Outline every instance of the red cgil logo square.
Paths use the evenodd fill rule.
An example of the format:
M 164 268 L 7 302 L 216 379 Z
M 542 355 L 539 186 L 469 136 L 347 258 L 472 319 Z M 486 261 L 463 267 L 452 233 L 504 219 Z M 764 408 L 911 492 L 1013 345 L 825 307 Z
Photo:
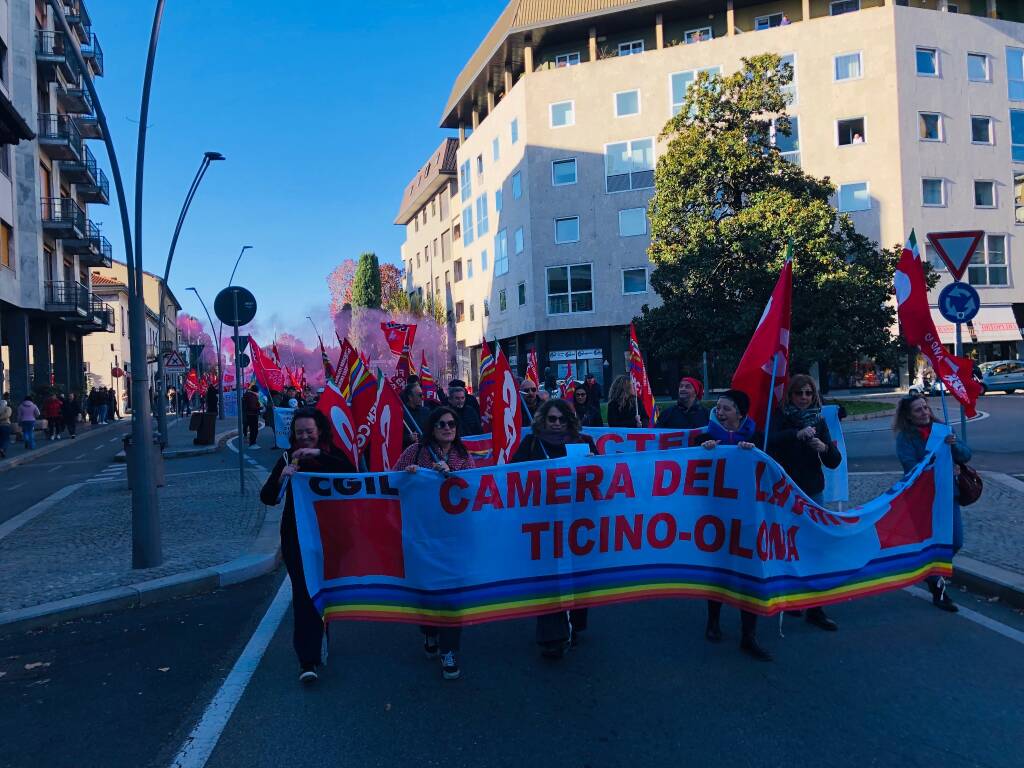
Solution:
M 318 520 L 324 560 L 324 580 L 348 577 L 365 576 L 385 576 L 405 578 L 401 508 L 399 500 L 381 499 L 315 501 L 314 508 Z
M 934 470 L 926 470 L 912 486 L 893 500 L 888 511 L 875 525 L 881 549 L 903 546 L 923 542 L 932 537 L 932 515 L 935 492 Z

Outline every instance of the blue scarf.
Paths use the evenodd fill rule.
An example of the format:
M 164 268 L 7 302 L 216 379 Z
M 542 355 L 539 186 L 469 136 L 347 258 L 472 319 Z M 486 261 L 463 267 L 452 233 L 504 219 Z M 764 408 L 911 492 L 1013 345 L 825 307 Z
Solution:
M 736 445 L 740 442 L 751 442 L 756 428 L 756 424 L 749 416 L 745 417 L 739 426 L 738 430 L 732 431 L 727 430 L 717 421 L 713 411 L 707 428 L 709 439 L 715 440 L 727 445 Z

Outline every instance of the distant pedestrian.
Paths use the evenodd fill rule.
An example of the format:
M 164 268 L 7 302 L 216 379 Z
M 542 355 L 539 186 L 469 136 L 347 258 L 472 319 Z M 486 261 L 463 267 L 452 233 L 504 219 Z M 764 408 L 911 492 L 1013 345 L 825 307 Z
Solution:
M 0 459 L 6 458 L 6 450 L 9 444 L 12 431 L 11 418 L 13 414 L 13 410 L 10 405 L 10 394 L 5 392 L 0 399 Z
M 35 448 L 35 442 L 34 433 L 36 421 L 41 415 L 40 411 L 34 402 L 31 395 L 27 395 L 17 409 L 17 420 L 21 427 L 26 450 L 31 450 Z
M 594 372 L 588 372 L 585 377 L 583 382 L 586 387 L 589 403 L 599 406 L 603 396 L 603 391 L 601 385 L 597 380 Z
M 59 439 L 61 430 L 60 428 L 61 418 L 62 404 L 56 392 L 52 392 L 43 402 L 42 414 L 47 421 L 46 432 L 47 440 L 54 441 Z
M 108 420 L 120 420 L 120 413 L 118 404 L 118 400 L 115 389 L 113 387 L 108 389 L 106 393 L 108 410 Z
M 405 434 L 405 443 L 406 447 L 417 439 L 421 439 L 426 434 L 426 427 L 431 415 L 431 409 L 424 405 L 421 385 L 417 380 L 409 383 L 404 387 L 401 396 L 404 407 L 404 420 L 407 428 Z
M 780 26 L 787 26 L 791 24 L 791 21 L 787 13 L 784 12 L 780 21 Z
M 99 393 L 95 387 L 92 387 L 87 397 L 87 412 L 89 421 L 91 425 L 95 426 L 98 422 Z
M 896 437 L 896 447 L 897 455 L 905 473 L 909 473 L 928 453 L 927 447 L 933 424 L 942 422 L 935 418 L 926 399 L 920 395 L 908 395 L 898 401 L 893 427 Z M 954 464 L 952 540 L 953 554 L 958 553 L 963 543 L 963 529 L 957 478 L 960 471 L 959 465 L 970 461 L 973 453 L 967 444 L 958 440 L 955 433 L 951 431 L 943 440 L 950 447 Z M 948 612 L 954 613 L 959 610 L 948 594 L 946 580 L 940 576 L 930 576 L 925 580 L 932 595 L 933 605 Z
M 250 386 L 243 396 L 243 400 L 242 404 L 245 423 L 245 429 L 249 446 L 254 446 L 257 441 L 259 430 L 259 423 L 261 408 L 257 387 L 255 384 Z
M 100 387 L 97 393 L 97 424 L 106 424 L 108 421 L 109 403 L 106 387 Z
M 679 380 L 677 395 L 677 403 L 662 411 L 657 421 L 657 428 L 678 429 L 695 429 L 708 426 L 710 418 L 709 410 L 702 405 L 703 386 L 697 379 L 690 377 L 684 377 Z
M 573 390 L 573 399 L 570 404 L 573 408 L 581 427 L 600 427 L 604 426 L 600 408 L 599 400 L 591 400 L 591 390 L 583 383 L 577 383 Z
M 455 380 L 449 384 L 447 404 L 453 411 L 459 421 L 459 436 L 470 435 L 479 435 L 482 431 L 481 422 L 479 413 L 469 402 L 465 387 L 456 385 L 462 382 Z
M 205 398 L 205 408 L 207 413 L 218 413 L 218 401 L 219 395 L 217 386 L 214 384 L 209 384 Z
M 77 424 L 81 411 L 81 406 L 80 401 L 72 391 L 64 401 L 62 411 L 63 424 L 67 429 L 71 439 L 76 439 Z
M 317 667 L 326 663 L 328 634 L 321 616 L 307 591 L 298 539 L 293 495 L 290 479 L 297 472 L 352 473 L 357 470 L 346 457 L 333 449 L 331 439 L 331 427 L 325 415 L 313 409 L 300 409 L 295 412 L 290 431 L 290 449 L 274 466 L 260 493 L 261 502 L 269 506 L 275 506 L 285 500 L 280 529 L 282 555 L 291 583 L 293 611 L 293 645 L 300 664 L 299 682 L 310 685 L 318 679 Z
M 613 381 L 609 392 L 608 411 L 608 427 L 641 428 L 648 420 L 648 415 L 642 405 L 638 403 L 635 391 L 629 376 L 620 375 Z

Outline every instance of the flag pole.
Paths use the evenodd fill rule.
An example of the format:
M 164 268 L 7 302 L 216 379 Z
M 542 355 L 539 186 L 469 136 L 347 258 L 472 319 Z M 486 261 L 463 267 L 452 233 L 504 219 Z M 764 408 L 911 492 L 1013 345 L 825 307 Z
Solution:
M 767 453 L 767 448 L 774 397 L 774 388 L 777 375 L 777 370 L 779 353 L 777 350 L 773 356 L 773 364 L 766 417 L 764 437 L 763 450 Z
M 943 416 L 943 420 L 946 425 L 949 426 L 949 420 L 946 400 L 945 393 L 945 388 L 943 385 L 940 390 L 940 397 L 942 408 Z

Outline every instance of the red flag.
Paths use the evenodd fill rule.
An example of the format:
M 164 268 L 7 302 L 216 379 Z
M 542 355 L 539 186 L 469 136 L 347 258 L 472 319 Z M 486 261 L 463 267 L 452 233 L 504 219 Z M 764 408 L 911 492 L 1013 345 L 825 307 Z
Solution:
M 336 381 L 343 396 L 351 402 L 351 380 L 352 372 L 358 361 L 358 356 L 355 349 L 347 338 L 342 340 L 336 331 L 336 338 L 338 339 L 340 350 L 338 361 L 335 371 Z
M 649 425 L 654 424 L 656 420 L 654 399 L 646 369 L 642 356 L 633 323 L 631 321 L 630 330 L 629 374 L 638 399 L 649 419 Z
M 320 347 L 325 378 L 325 384 L 335 380 L 335 372 L 327 354 L 322 339 L 318 336 L 318 341 Z
M 424 399 L 429 400 L 437 400 L 437 390 L 436 383 L 433 377 L 432 372 L 428 365 L 425 351 L 421 350 L 420 382 L 423 392 Z
M 898 302 L 898 316 L 902 334 L 908 344 L 918 347 L 927 358 L 936 374 L 953 396 L 963 405 L 968 417 L 976 416 L 976 402 L 982 388 L 972 375 L 972 361 L 950 355 L 942 344 L 929 309 L 924 273 L 915 233 L 912 231 L 902 253 L 894 275 L 895 294 Z
M 376 407 L 376 418 L 370 432 L 370 450 L 369 467 L 372 472 L 390 471 L 396 464 L 402 451 L 404 421 L 403 406 L 399 397 L 390 386 L 381 386 L 379 392 Z
M 416 324 L 402 324 L 391 321 L 387 321 L 380 324 L 386 340 L 392 352 L 396 355 L 401 355 L 405 346 L 412 348 L 416 333 Z
M 518 388 L 507 360 L 499 347 L 497 351 L 497 359 L 494 366 L 494 383 L 491 409 L 491 423 L 492 449 L 496 464 L 508 463 L 518 447 L 522 432 L 522 412 Z
M 409 380 L 410 376 L 415 373 L 411 357 L 411 348 L 407 344 L 402 351 L 396 366 L 396 371 L 389 381 L 396 393 L 401 394 Z
M 481 415 L 481 424 L 485 431 L 489 428 L 496 385 L 495 372 L 495 359 L 485 339 L 482 339 L 479 367 L 479 400 Z
M 210 384 L 208 378 L 208 374 L 204 374 L 202 378 L 198 381 L 198 390 L 201 397 L 205 397 L 209 388 Z
M 276 336 L 272 344 L 271 351 L 272 358 L 280 367 L 280 357 L 278 349 L 276 342 Z
M 351 461 L 354 467 L 359 467 L 355 428 L 352 411 L 348 403 L 333 381 L 327 381 L 324 390 L 317 403 L 316 408 L 326 416 L 331 426 L 331 437 L 333 445 L 344 453 Z
M 571 391 L 575 385 L 572 362 L 568 362 L 566 376 L 560 387 L 560 396 L 564 399 L 571 399 Z
M 526 378 L 532 380 L 534 383 L 539 385 L 539 369 L 536 348 L 531 348 L 528 352 L 528 362 L 526 374 Z
M 199 389 L 199 381 L 197 373 L 195 369 L 191 369 L 188 374 L 184 382 L 184 387 L 186 398 L 190 400 Z
M 353 415 L 356 426 L 357 446 L 360 453 L 364 451 L 369 443 L 370 431 L 376 420 L 376 405 L 378 398 L 378 390 L 380 385 L 377 378 L 360 362 L 359 367 L 353 374 L 351 390 L 351 399 Z
M 792 290 L 792 247 L 787 245 L 786 259 L 774 289 L 742 358 L 733 375 L 731 387 L 743 391 L 750 399 L 749 416 L 762 431 L 766 428 L 766 418 L 769 399 L 774 398 L 773 409 L 781 406 L 786 385 L 789 377 L 788 364 L 791 318 Z M 775 390 L 769 394 L 774 367 L 775 373 Z
M 285 387 L 285 381 L 283 373 L 273 359 L 263 351 L 251 336 L 249 346 L 253 369 L 259 384 L 269 391 L 281 392 Z

